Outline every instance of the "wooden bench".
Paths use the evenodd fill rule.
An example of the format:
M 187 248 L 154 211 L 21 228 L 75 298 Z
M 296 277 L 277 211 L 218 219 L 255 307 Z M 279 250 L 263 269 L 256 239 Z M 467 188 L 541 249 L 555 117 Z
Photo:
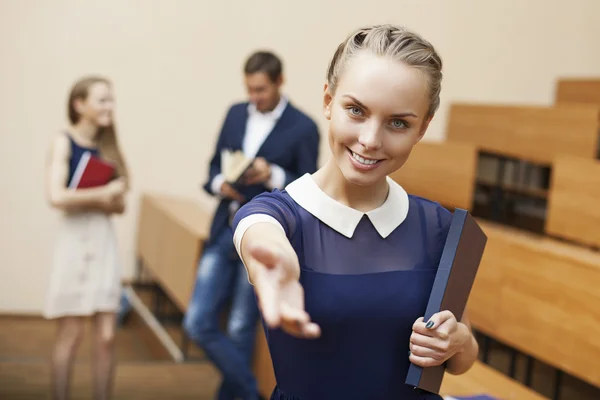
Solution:
M 600 161 L 575 157 L 561 156 L 554 159 L 551 181 L 545 230 L 549 234 L 593 247 L 600 248 Z
M 474 188 L 477 165 L 477 151 L 474 145 L 464 143 L 442 142 L 421 142 L 414 147 L 408 160 L 400 169 L 389 176 L 400 184 L 408 193 L 418 195 L 438 202 L 451 209 L 457 207 L 469 210 L 472 206 Z
M 467 305 L 472 325 L 479 331 L 523 353 L 595 386 L 600 387 L 600 306 L 600 254 L 582 247 L 565 243 L 546 237 L 531 234 L 515 229 L 480 221 L 481 226 L 488 236 L 488 242 L 476 280 Z
M 443 396 L 471 396 L 487 394 L 503 400 L 543 400 L 547 398 L 536 392 L 520 384 L 514 380 L 486 365 L 477 361 L 469 371 L 462 375 L 454 375 L 446 374 L 444 378 L 440 393 Z
M 583 103 L 600 105 L 600 78 L 593 79 L 573 78 L 562 78 L 557 81 L 555 96 L 555 104 L 566 103 Z
M 600 113 L 600 106 L 594 105 L 567 104 L 551 107 L 460 104 L 452 104 L 447 125 L 447 140 L 470 143 L 474 145 L 481 151 L 530 162 L 536 164 L 549 166 L 557 155 L 572 155 L 589 158 L 595 158 L 598 141 L 598 120 Z

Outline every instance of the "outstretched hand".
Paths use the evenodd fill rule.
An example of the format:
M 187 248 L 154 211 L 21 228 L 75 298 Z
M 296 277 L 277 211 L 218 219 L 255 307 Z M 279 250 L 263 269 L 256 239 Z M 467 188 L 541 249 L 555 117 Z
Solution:
M 409 359 L 414 364 L 423 367 L 429 367 L 441 365 L 456 354 L 463 351 L 471 336 L 470 330 L 465 324 L 458 322 L 452 312 L 448 311 L 442 311 L 433 315 L 426 323 L 421 316 L 413 325 L 413 331 L 410 338 L 410 354 Z
M 316 338 L 320 336 L 320 329 L 318 325 L 310 321 L 310 318 L 304 307 L 304 292 L 299 280 L 299 269 L 297 259 L 285 255 L 281 252 L 262 246 L 258 245 L 249 249 L 249 262 L 254 263 L 252 280 L 265 323 L 271 328 L 280 328 L 288 334 L 301 338 Z

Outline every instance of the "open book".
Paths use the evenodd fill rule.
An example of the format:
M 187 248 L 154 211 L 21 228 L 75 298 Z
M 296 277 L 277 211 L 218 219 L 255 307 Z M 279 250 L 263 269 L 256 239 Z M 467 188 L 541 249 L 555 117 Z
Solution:
M 226 150 L 221 151 L 221 170 L 226 182 L 233 184 L 237 183 L 243 175 L 253 163 L 254 159 L 246 157 L 243 152 L 239 150 L 236 151 Z

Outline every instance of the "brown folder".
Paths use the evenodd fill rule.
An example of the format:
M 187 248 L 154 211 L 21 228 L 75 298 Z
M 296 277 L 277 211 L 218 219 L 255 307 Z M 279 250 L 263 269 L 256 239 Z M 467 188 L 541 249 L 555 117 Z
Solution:
M 457 208 L 454 213 L 431 292 L 424 316 L 425 322 L 434 314 L 443 310 L 450 310 L 455 316 L 460 322 L 465 309 L 487 241 L 487 237 L 475 220 L 468 211 Z M 439 393 L 445 369 L 444 365 L 424 368 L 410 364 L 405 383 L 414 387 L 433 393 Z

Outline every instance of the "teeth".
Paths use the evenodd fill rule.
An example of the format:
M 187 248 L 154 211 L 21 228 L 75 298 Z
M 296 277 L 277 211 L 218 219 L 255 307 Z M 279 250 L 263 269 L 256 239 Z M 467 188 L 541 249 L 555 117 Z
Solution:
M 374 160 L 366 159 L 353 152 L 352 153 L 353 158 L 362 164 L 366 165 L 370 165 L 374 164 L 378 162 L 378 160 Z

